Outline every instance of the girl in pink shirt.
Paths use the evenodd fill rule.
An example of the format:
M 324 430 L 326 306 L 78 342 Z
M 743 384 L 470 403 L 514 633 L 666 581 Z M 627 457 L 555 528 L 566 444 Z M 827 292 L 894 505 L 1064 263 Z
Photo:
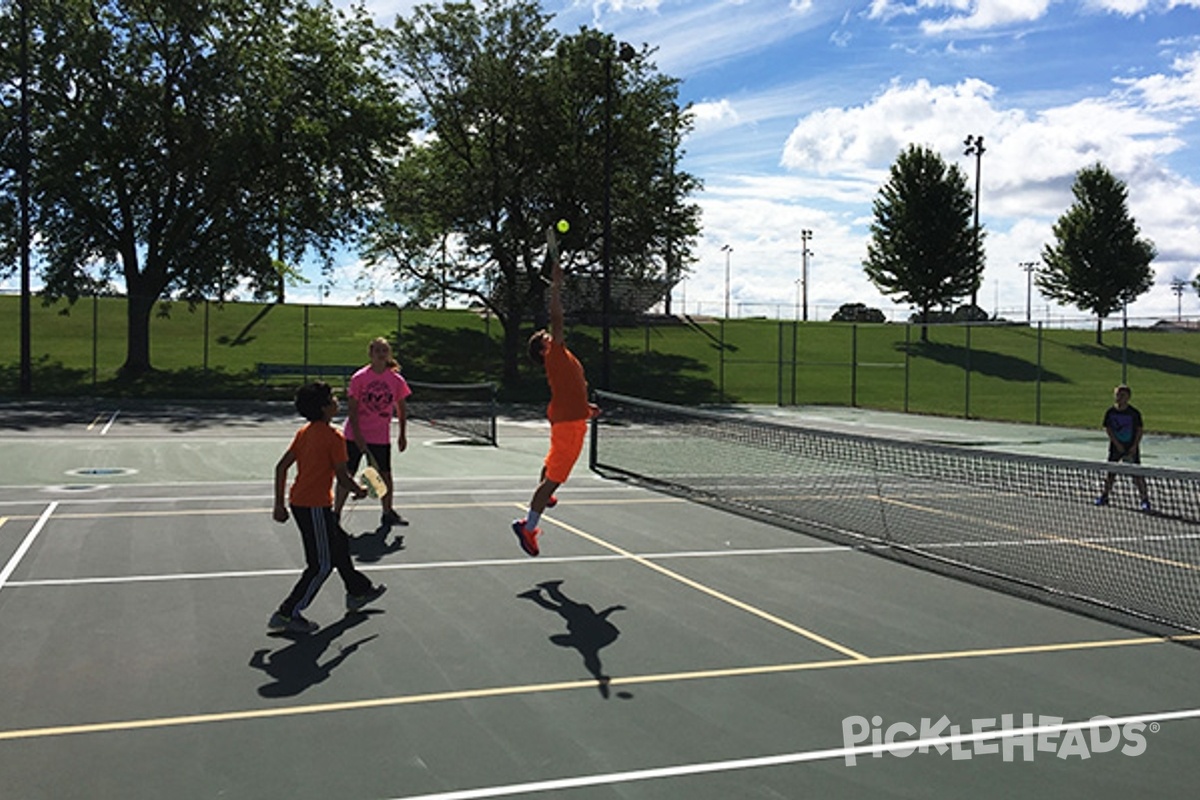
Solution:
M 391 465 L 390 434 L 393 415 L 399 422 L 397 444 L 400 453 L 407 449 L 406 420 L 406 399 L 411 393 L 387 340 L 379 336 L 369 344 L 370 363 L 358 370 L 351 378 L 348 389 L 348 417 L 345 429 L 349 461 L 348 468 L 352 475 L 356 473 L 363 453 L 370 452 L 388 490 L 381 498 L 382 511 L 381 524 L 385 527 L 408 524 L 394 509 L 394 485 Z M 348 494 L 339 487 L 334 511 L 340 514 Z

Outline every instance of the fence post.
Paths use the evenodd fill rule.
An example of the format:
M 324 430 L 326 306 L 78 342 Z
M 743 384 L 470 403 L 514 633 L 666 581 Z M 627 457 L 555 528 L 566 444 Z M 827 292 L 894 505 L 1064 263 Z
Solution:
M 93 320 L 92 343 L 92 384 L 93 390 L 96 390 L 98 379 L 98 295 L 95 291 L 93 294 Z
M 309 304 L 305 304 L 303 318 L 303 354 L 304 376 L 304 382 L 307 383 L 309 379 L 308 375 L 309 357 L 309 330 L 310 308 Z
M 972 325 L 969 321 L 966 323 L 966 333 L 965 340 L 966 344 L 965 363 L 965 389 L 964 412 L 964 419 L 970 419 L 971 378 L 971 339 Z
M 851 407 L 857 407 L 857 335 L 858 327 L 856 322 L 851 328 L 852 332 L 851 365 Z
M 793 320 L 791 325 L 792 329 L 792 348 L 791 371 L 791 405 L 797 405 L 797 373 L 798 351 L 798 339 L 799 321 Z
M 726 319 L 721 317 L 718 321 L 719 325 L 719 384 L 718 388 L 719 396 L 719 402 L 723 404 L 725 400 L 725 333 Z
M 1127 306 L 1123 304 L 1122 311 L 1122 330 L 1123 334 L 1122 341 L 1122 375 L 1121 384 L 1128 384 L 1127 372 L 1128 362 L 1128 329 Z
M 781 320 L 777 325 L 777 406 L 783 406 L 783 363 L 784 353 L 783 349 L 784 339 L 784 324 Z
M 206 375 L 209 370 L 209 347 L 210 325 L 210 302 L 208 298 L 205 298 L 204 305 L 204 335 L 203 358 L 203 371 Z
M 905 328 L 904 369 L 904 387 L 903 406 L 905 414 L 909 412 L 910 380 L 911 330 L 912 326 L 911 323 L 906 323 Z
M 1043 321 L 1037 322 L 1037 361 L 1036 384 L 1035 411 L 1035 424 L 1040 425 L 1041 421 L 1042 387 L 1043 361 Z

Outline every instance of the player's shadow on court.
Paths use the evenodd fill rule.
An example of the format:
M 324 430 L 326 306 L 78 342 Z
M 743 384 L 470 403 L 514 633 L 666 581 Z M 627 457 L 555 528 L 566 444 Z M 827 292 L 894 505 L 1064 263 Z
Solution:
M 395 535 L 391 542 L 387 541 L 389 533 L 393 530 L 388 526 L 381 526 L 373 531 L 363 533 L 349 537 L 349 549 L 352 556 L 359 563 L 373 563 L 381 561 L 385 556 L 405 549 L 404 537 L 400 535 Z
M 516 596 L 533 601 L 543 608 L 556 613 L 565 621 L 568 633 L 549 636 L 550 641 L 561 647 L 571 647 L 579 652 L 588 671 L 596 679 L 600 693 L 606 700 L 610 695 L 610 678 L 604 672 L 598 652 L 619 638 L 620 630 L 607 619 L 614 612 L 626 609 L 621 605 L 613 605 L 597 613 L 590 605 L 576 602 L 564 594 L 561 589 L 562 580 L 541 582 L 534 588 L 521 593 Z M 617 696 L 625 700 L 633 696 L 627 692 L 618 692 Z
M 293 697 L 330 677 L 331 673 L 362 645 L 376 638 L 377 633 L 338 648 L 337 654 L 322 663 L 321 659 L 334 641 L 349 630 L 365 622 L 372 613 L 383 613 L 381 610 L 348 613 L 340 620 L 311 634 L 280 635 L 290 640 L 289 645 L 274 651 L 264 648 L 255 651 L 248 665 L 265 673 L 274 680 L 258 688 L 258 693 L 265 698 Z

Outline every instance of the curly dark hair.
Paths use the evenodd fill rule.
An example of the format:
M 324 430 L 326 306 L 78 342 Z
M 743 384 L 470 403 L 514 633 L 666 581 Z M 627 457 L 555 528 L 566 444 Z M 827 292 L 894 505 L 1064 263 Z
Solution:
M 302 386 L 297 390 L 295 398 L 295 407 L 301 416 L 310 421 L 317 421 L 323 419 L 325 407 L 333 400 L 333 391 L 330 385 L 322 381 L 315 381 Z

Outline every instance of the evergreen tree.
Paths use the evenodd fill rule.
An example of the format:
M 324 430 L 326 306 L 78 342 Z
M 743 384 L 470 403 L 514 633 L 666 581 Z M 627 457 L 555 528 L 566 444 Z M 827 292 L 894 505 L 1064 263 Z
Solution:
M 940 155 L 927 148 L 913 145 L 900 154 L 891 169 L 889 182 L 883 186 L 873 204 L 874 215 L 864 268 L 868 277 L 880 291 L 916 307 L 922 324 L 921 339 L 928 341 L 927 322 L 932 310 L 949 306 L 955 299 L 968 296 L 978 288 L 982 267 L 982 233 L 977 238 L 972 221 L 972 198 L 963 172 L 955 165 L 948 166 Z
M 1072 191 L 1076 200 L 1053 227 L 1055 243 L 1046 245 L 1042 254 L 1043 265 L 1036 271 L 1035 282 L 1042 294 L 1049 298 L 1070 304 L 1097 315 L 1096 342 L 1102 345 L 1103 319 L 1149 290 L 1154 279 L 1150 265 L 1157 253 L 1152 242 L 1139 236 L 1139 229 L 1127 209 L 1127 187 L 1099 162 L 1078 172 Z

